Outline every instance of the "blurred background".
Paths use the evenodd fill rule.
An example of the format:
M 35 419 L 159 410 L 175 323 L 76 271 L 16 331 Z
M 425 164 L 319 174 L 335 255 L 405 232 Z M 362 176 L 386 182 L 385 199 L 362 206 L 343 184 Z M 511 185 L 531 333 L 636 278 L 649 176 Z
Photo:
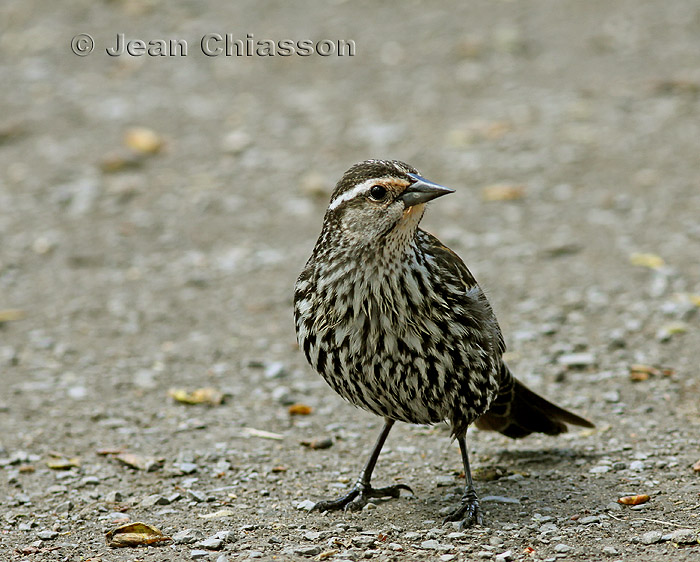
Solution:
M 199 436 L 202 444 L 228 441 L 233 427 L 255 426 L 272 431 L 318 433 L 335 419 L 363 426 L 371 417 L 347 407 L 312 373 L 296 350 L 291 305 L 293 283 L 315 243 L 333 184 L 352 163 L 367 158 L 397 158 L 413 164 L 426 177 L 458 191 L 430 208 L 423 225 L 460 253 L 486 290 L 504 328 L 514 370 L 526 383 L 603 424 L 613 416 L 617 435 L 697 427 L 698 307 L 700 303 L 700 176 L 697 153 L 700 136 L 700 7 L 696 1 L 485 1 L 441 3 L 440 9 L 417 2 L 231 2 L 103 0 L 4 0 L 0 14 L 0 424 L 14 429 L 2 436 L 0 451 L 64 449 L 87 453 L 97 445 L 129 439 L 132 446 L 155 447 L 166 455 L 181 446 L 174 428 L 195 426 L 191 413 L 165 396 L 171 386 L 216 386 L 235 398 L 221 409 L 195 416 L 209 428 Z M 259 40 L 354 40 L 355 56 L 204 56 L 198 42 L 209 33 Z M 129 40 L 186 40 L 188 56 L 107 56 L 120 32 Z M 629 383 L 630 364 L 672 369 L 674 376 L 650 375 L 643 388 Z M 297 400 L 310 404 L 318 416 L 290 425 L 286 405 Z M 71 52 L 71 38 L 80 33 L 92 35 L 95 51 L 82 58 Z M 267 443 L 255 443 L 253 452 L 268 459 Z M 332 449 L 326 462 L 349 463 Z M 599 434 L 596 447 L 613 437 Z

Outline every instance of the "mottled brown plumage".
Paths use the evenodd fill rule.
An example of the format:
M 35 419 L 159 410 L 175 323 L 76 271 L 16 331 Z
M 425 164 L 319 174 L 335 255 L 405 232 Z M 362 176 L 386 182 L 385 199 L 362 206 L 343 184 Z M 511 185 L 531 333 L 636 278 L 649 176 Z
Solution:
M 425 424 L 449 421 L 460 448 L 468 482 L 462 504 L 448 519 L 470 524 L 481 521 L 477 497 L 471 480 L 465 438 L 470 423 L 515 438 L 538 432 L 554 435 L 566 431 L 566 423 L 590 427 L 590 422 L 556 406 L 531 391 L 514 378 L 502 358 L 506 346 L 498 322 L 482 290 L 462 260 L 436 238 L 418 227 L 428 201 L 453 191 L 423 179 L 414 168 L 397 161 L 374 160 L 358 163 L 347 171 L 334 190 L 317 243 L 295 286 L 295 321 L 299 344 L 312 367 L 347 401 L 385 418 L 385 426 L 358 482 L 346 497 L 317 504 L 317 509 L 359 508 L 371 497 L 398 495 L 404 484 L 376 490 L 370 486 L 371 474 L 382 446 L 394 421 Z

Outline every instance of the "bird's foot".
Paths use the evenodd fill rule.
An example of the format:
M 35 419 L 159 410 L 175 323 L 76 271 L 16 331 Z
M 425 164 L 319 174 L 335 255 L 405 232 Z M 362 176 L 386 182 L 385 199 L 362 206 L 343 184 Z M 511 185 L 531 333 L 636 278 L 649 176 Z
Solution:
M 483 516 L 481 512 L 479 501 L 475 491 L 472 489 L 466 491 L 462 498 L 462 503 L 459 508 L 454 511 L 445 518 L 444 523 L 455 521 L 460 521 L 460 528 L 466 528 L 475 525 L 483 525 Z
M 379 488 L 372 488 L 371 486 L 362 484 L 358 481 L 348 494 L 334 500 L 323 501 L 316 503 L 312 510 L 315 511 L 333 511 L 338 510 L 355 511 L 359 511 L 367 504 L 370 499 L 387 497 L 398 498 L 401 490 L 405 490 L 413 494 L 412 488 L 404 484 L 400 484 Z

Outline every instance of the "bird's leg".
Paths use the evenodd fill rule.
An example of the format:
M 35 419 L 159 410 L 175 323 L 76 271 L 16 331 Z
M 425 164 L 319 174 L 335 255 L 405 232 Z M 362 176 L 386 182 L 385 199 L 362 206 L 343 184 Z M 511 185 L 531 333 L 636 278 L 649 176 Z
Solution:
M 348 494 L 335 500 L 324 501 L 316 503 L 313 509 L 317 511 L 330 511 L 343 509 L 352 511 L 359 510 L 366 505 L 369 499 L 376 498 L 391 497 L 398 498 L 401 490 L 406 490 L 412 493 L 411 488 L 404 484 L 400 484 L 379 488 L 372 488 L 370 484 L 372 474 L 382 448 L 395 420 L 386 419 L 385 424 L 375 444 L 370 456 L 357 481 Z
M 471 474 L 465 436 L 457 437 L 460 448 L 464 469 L 466 481 L 466 485 L 461 506 L 445 518 L 444 522 L 455 521 L 461 521 L 460 527 L 463 528 L 471 526 L 475 524 L 480 525 L 483 523 L 483 517 L 481 512 L 478 498 L 473 483 Z

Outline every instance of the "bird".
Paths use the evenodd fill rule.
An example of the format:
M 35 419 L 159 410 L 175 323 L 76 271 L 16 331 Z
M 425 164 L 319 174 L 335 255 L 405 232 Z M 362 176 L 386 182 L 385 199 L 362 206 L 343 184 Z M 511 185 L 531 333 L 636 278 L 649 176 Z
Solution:
M 444 521 L 458 521 L 461 528 L 483 524 L 483 517 L 470 469 L 466 438 L 470 424 L 517 439 L 535 432 L 556 435 L 567 431 L 567 424 L 593 428 L 593 423 L 548 401 L 531 390 L 513 376 L 503 357 L 507 346 L 492 308 L 475 278 L 457 254 L 419 226 L 428 202 L 455 191 L 425 179 L 414 167 L 397 160 L 367 160 L 351 166 L 336 184 L 323 219 L 322 231 L 294 287 L 294 318 L 298 344 L 309 363 L 343 399 L 384 419 L 383 426 L 364 468 L 348 493 L 336 499 L 316 502 L 313 509 L 320 511 L 359 510 L 373 498 L 398 498 L 402 490 L 413 491 L 404 483 L 374 489 L 370 481 L 383 446 L 395 421 L 417 424 L 450 423 L 451 437 L 458 442 L 466 481 L 460 504 Z

